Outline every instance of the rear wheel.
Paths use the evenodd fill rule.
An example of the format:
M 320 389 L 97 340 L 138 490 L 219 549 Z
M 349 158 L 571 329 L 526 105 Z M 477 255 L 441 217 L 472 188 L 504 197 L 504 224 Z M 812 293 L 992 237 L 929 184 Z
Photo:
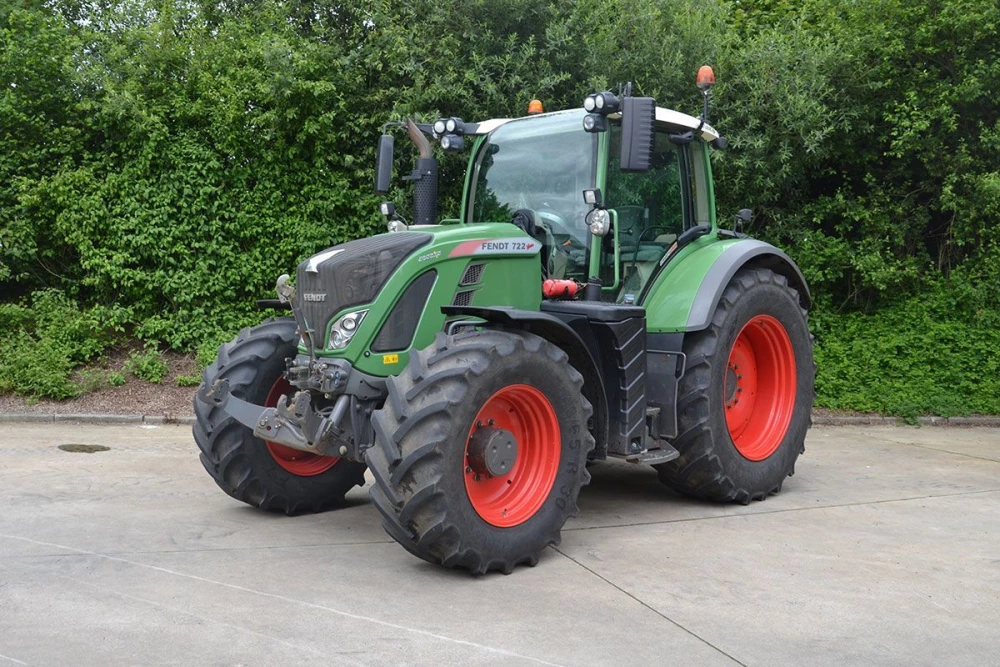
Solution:
M 678 406 L 678 437 L 673 444 L 681 457 L 657 467 L 661 481 L 680 492 L 705 499 L 748 503 L 780 490 L 784 479 L 793 473 L 795 463 L 804 446 L 814 394 L 814 368 L 811 338 L 798 294 L 783 276 L 766 269 L 748 269 L 738 272 L 724 292 L 708 329 L 686 335 L 684 346 L 688 367 L 680 383 Z
M 334 457 L 325 457 L 257 439 L 251 430 L 215 407 L 196 398 L 194 402 L 196 421 L 192 432 L 201 451 L 200 461 L 218 485 L 231 497 L 254 506 L 287 513 L 318 512 L 337 506 L 351 488 L 364 484 L 364 464 Z M 203 384 L 210 385 L 220 378 L 227 378 L 233 395 L 258 405 L 275 406 L 280 397 L 295 390 L 284 378 L 285 359 L 297 353 L 297 331 L 293 319 L 281 318 L 241 331 L 236 340 L 221 346 L 216 361 L 203 372 Z
M 486 330 L 450 336 L 439 334 L 432 346 L 412 353 L 408 367 L 397 377 L 388 379 L 389 394 L 384 407 L 372 416 L 377 442 L 365 455 L 376 481 L 370 496 L 382 515 L 385 530 L 412 554 L 433 563 L 482 573 L 492 569 L 510 573 L 518 563 L 536 564 L 540 550 L 559 542 L 561 529 L 568 517 L 576 514 L 579 489 L 589 480 L 585 461 L 595 442 L 585 426 L 592 409 L 582 394 L 582 376 L 571 367 L 564 352 L 539 337 L 527 333 Z

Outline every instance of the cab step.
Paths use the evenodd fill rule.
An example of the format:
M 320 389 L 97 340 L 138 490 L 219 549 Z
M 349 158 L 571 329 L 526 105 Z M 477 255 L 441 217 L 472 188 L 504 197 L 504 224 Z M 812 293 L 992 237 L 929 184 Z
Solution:
M 624 457 L 627 462 L 634 463 L 641 463 L 651 465 L 656 465 L 674 460 L 680 456 L 679 451 L 664 442 L 659 448 L 649 449 L 643 452 L 627 455 Z

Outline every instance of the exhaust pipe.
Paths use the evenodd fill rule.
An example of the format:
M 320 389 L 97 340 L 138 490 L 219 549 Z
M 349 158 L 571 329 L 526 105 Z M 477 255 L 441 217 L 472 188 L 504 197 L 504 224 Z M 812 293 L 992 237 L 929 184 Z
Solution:
M 437 215 L 436 211 L 438 184 L 438 161 L 434 158 L 430 143 L 411 118 L 407 120 L 407 131 L 410 138 L 417 147 L 419 154 L 414 171 L 403 179 L 414 181 L 414 202 L 413 206 L 414 218 L 413 224 L 422 225 L 431 225 L 437 223 Z

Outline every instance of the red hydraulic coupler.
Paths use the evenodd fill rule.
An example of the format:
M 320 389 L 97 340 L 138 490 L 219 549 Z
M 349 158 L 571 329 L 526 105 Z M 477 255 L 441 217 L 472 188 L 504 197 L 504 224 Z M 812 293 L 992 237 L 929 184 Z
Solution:
M 542 290 L 545 298 L 554 299 L 570 299 L 575 297 L 581 288 L 580 284 L 573 280 L 546 279 L 543 283 Z

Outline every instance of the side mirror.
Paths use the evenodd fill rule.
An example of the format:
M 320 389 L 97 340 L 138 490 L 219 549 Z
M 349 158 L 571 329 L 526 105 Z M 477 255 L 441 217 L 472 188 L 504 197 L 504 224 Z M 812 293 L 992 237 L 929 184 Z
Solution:
M 375 192 L 380 193 L 387 193 L 390 188 L 392 179 L 392 170 L 394 150 L 394 139 L 392 135 L 384 134 L 379 137 L 376 158 L 376 175 Z
M 623 97 L 621 101 L 622 123 L 620 163 L 621 170 L 627 172 L 645 172 L 650 170 L 654 145 L 655 99 L 647 97 Z
M 735 217 L 735 223 L 738 231 L 750 223 L 752 218 L 752 209 L 745 208 L 738 211 Z

